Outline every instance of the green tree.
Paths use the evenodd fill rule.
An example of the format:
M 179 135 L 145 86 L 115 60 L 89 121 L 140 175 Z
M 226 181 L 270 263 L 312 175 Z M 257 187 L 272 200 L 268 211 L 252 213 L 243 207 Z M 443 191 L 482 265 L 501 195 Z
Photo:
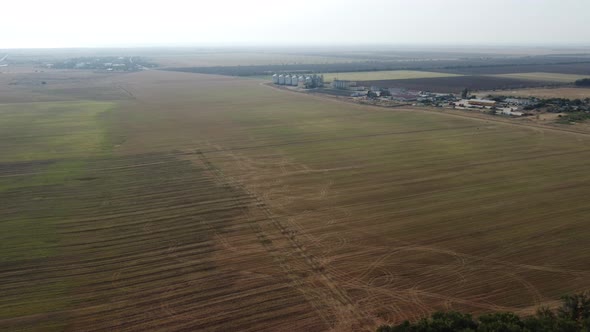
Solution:
M 558 313 L 559 317 L 580 323 L 590 319 L 590 298 L 587 293 L 580 293 L 582 294 L 568 295 L 562 297 L 562 306 L 558 309 Z

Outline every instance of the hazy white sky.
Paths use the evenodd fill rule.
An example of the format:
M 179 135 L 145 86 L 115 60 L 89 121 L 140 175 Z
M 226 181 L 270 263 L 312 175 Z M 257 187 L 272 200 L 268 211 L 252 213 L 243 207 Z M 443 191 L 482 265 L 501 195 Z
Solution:
M 35 47 L 83 47 L 106 46 L 205 45 L 300 44 L 546 44 L 590 44 L 590 0 L 321 0 L 196 0 L 192 1 L 172 0 L 103 0 L 91 1 L 69 0 L 17 0 L 0 2 L 0 48 Z

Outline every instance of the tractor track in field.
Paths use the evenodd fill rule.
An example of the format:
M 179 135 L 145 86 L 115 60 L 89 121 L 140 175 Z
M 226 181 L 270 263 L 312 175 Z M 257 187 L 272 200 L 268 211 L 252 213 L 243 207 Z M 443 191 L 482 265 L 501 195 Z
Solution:
M 205 166 L 206 170 L 212 174 L 220 184 L 228 190 L 234 192 L 236 188 L 246 193 L 247 201 L 241 202 L 245 199 L 234 195 L 237 205 L 242 206 L 243 211 L 248 218 L 248 223 L 257 236 L 258 240 L 264 248 L 272 257 L 289 278 L 293 287 L 302 293 L 327 326 L 331 328 L 337 323 L 348 321 L 350 326 L 364 326 L 369 316 L 359 311 L 355 303 L 328 273 L 325 268 L 316 257 L 307 250 L 305 245 L 298 238 L 297 233 L 277 219 L 267 205 L 260 197 L 238 182 L 228 178 L 224 173 L 212 164 L 201 150 L 194 153 L 199 157 L 199 161 Z M 265 229 L 267 225 L 273 226 L 281 235 L 280 240 L 287 241 L 289 247 L 279 248 Z M 252 218 L 249 206 L 253 203 L 253 208 L 265 215 L 266 221 L 259 218 Z M 305 271 L 296 270 L 294 260 L 298 258 L 304 261 Z M 314 279 L 315 283 L 320 283 L 323 287 L 317 287 L 310 283 L 309 279 Z M 301 276 L 302 271 L 306 273 L 306 277 Z

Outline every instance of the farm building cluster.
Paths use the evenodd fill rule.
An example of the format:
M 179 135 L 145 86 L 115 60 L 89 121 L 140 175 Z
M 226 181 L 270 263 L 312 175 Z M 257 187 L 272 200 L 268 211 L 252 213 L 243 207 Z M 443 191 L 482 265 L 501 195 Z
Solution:
M 506 115 L 517 116 L 523 116 L 525 113 L 520 110 L 519 106 L 522 105 L 519 100 L 514 99 L 511 101 L 504 100 L 501 102 L 495 100 L 479 99 L 461 99 L 461 100 L 449 103 L 453 108 L 464 109 L 484 109 L 493 110 L 498 113 Z
M 367 86 L 362 85 L 369 83 L 378 84 L 378 81 L 358 81 L 334 79 L 328 83 L 324 83 L 324 76 L 320 74 L 285 74 L 277 73 L 272 76 L 272 83 L 294 89 L 312 89 L 316 92 L 339 97 L 350 98 L 356 102 L 388 107 L 393 107 L 403 105 L 430 106 L 471 111 L 479 111 L 492 114 L 519 117 L 544 113 L 587 112 L 590 118 L 590 100 L 578 101 L 567 101 L 566 99 L 544 100 L 532 97 L 528 98 L 499 97 L 488 96 L 484 99 L 472 94 L 466 88 L 461 94 L 421 91 L 397 87 Z

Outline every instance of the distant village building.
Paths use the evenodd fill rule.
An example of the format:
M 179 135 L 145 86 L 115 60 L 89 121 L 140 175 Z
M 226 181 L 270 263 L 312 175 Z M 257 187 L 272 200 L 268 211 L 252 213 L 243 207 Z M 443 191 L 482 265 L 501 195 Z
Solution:
M 506 107 L 508 108 L 502 108 L 500 111 L 501 114 L 515 116 L 522 116 L 525 114 L 522 112 L 517 111 L 510 107 Z
M 467 100 L 467 104 L 471 106 L 490 107 L 495 107 L 497 103 L 497 102 L 493 100 L 479 99 L 469 99 L 471 100 Z
M 528 99 L 516 98 L 507 98 L 503 101 L 506 102 L 506 103 L 521 106 L 528 106 L 533 104 L 533 102 L 532 101 Z

